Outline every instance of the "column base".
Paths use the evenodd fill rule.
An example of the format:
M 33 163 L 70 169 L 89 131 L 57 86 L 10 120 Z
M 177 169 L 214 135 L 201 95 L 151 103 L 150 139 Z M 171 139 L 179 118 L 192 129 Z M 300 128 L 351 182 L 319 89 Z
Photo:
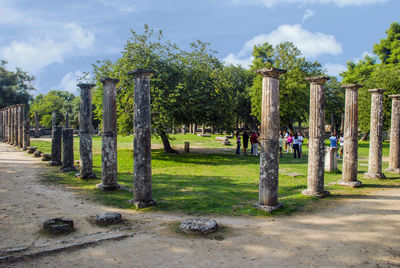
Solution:
M 76 171 L 77 170 L 75 166 L 72 166 L 68 167 L 61 167 L 60 170 L 64 172 L 69 172 Z
M 301 193 L 305 196 L 320 197 L 322 198 L 330 195 L 330 192 L 328 191 L 317 192 L 308 190 L 303 190 Z
M 144 208 L 154 206 L 156 206 L 156 202 L 154 200 L 146 201 L 141 201 L 129 200 L 128 203 L 134 205 L 135 207 L 141 209 L 139 208 Z
M 345 186 L 349 186 L 354 188 L 358 188 L 358 187 L 362 186 L 362 182 L 357 180 L 355 181 L 346 181 L 340 180 L 339 182 L 338 180 L 338 185 Z
M 279 203 L 275 206 L 271 206 L 263 205 L 258 202 L 254 204 L 253 203 L 253 208 L 260 210 L 262 210 L 268 213 L 270 213 L 283 207 L 283 204 Z
M 400 168 L 389 168 L 385 169 L 385 172 L 390 173 L 400 174 Z
M 57 161 L 49 161 L 48 164 L 50 166 L 62 166 L 62 163 Z
M 97 176 L 93 173 L 91 174 L 81 175 L 80 173 L 76 173 L 75 176 L 76 177 L 82 179 L 95 179 L 96 177 Z
M 119 189 L 121 187 L 118 183 L 111 185 L 105 185 L 102 183 L 98 184 L 97 183 L 96 187 L 101 190 L 106 191 L 111 191 Z
M 365 173 L 364 176 L 364 178 L 375 179 L 386 179 L 386 176 L 382 173 L 374 173 L 376 174 L 370 173 Z

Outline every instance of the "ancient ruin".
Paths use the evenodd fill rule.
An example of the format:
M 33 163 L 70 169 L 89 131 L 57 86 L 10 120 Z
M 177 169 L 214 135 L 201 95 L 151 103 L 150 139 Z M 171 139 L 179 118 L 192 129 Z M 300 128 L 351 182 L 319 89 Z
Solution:
M 389 95 L 392 99 L 391 123 L 390 138 L 390 143 L 389 164 L 389 168 L 386 169 L 385 172 L 392 173 L 400 174 L 400 93 L 395 95 Z

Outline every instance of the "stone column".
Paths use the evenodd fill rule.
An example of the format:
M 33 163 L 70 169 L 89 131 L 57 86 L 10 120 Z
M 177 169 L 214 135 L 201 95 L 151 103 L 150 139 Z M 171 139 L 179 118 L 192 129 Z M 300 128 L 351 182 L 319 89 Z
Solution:
M 52 127 L 57 126 L 56 111 L 53 111 L 52 114 Z
M 134 95 L 134 165 L 134 198 L 130 202 L 138 208 L 142 208 L 156 205 L 156 204 L 152 197 L 152 185 L 151 162 L 151 117 L 150 113 L 151 109 L 150 104 L 150 77 L 156 72 L 148 69 L 136 69 L 128 73 L 135 78 Z
M 3 141 L 4 140 L 3 133 L 3 111 L 4 110 L 0 109 L 0 141 Z
M 325 150 L 325 161 L 324 166 L 325 166 L 324 170 L 327 172 L 336 172 L 338 171 L 337 164 L 337 148 L 330 147 L 326 147 Z
M 391 119 L 390 142 L 390 147 L 389 164 L 389 168 L 386 169 L 385 172 L 392 173 L 400 174 L 400 93 L 395 95 L 389 95 L 392 99 L 392 108 Z
M 23 148 L 23 144 L 24 138 L 23 140 L 24 134 L 24 128 L 23 130 L 25 115 L 25 105 L 22 104 L 18 106 L 18 147 Z
M 261 146 L 260 159 L 259 195 L 259 202 L 252 206 L 258 209 L 263 210 L 269 213 L 282 207 L 282 204 L 278 203 L 278 188 L 279 166 L 279 130 L 280 126 L 279 107 L 279 76 L 287 72 L 284 70 L 273 68 L 257 70 L 256 72 L 263 75 L 262 90 L 261 124 L 260 141 Z
M 62 165 L 61 169 L 63 172 L 67 172 L 76 171 L 76 169 L 74 165 L 74 155 L 73 134 L 73 129 L 71 128 L 66 128 L 62 130 L 63 151 L 62 149 Z
M 69 114 L 67 110 L 65 117 L 65 128 L 69 128 Z
M 382 179 L 386 178 L 382 171 L 382 154 L 383 132 L 383 95 L 384 89 L 372 89 L 368 91 L 372 93 L 371 104 L 371 110 L 370 133 L 369 158 L 368 171 L 364 176 L 366 178 L 371 178 Z
M 301 192 L 303 195 L 310 196 L 324 197 L 330 194 L 329 192 L 324 190 L 324 168 L 325 146 L 324 142 L 325 126 L 325 90 L 323 86 L 329 79 L 329 77 L 319 76 L 311 77 L 306 78 L 310 83 L 310 101 L 309 124 L 309 138 L 308 142 L 309 146 L 308 159 L 308 166 L 307 189 Z
M 103 95 L 103 118 L 102 125 L 103 123 L 102 144 L 102 182 L 96 186 L 104 191 L 109 191 L 114 190 L 119 188 L 117 170 L 118 172 L 117 153 L 117 127 L 116 104 L 116 84 L 120 81 L 117 79 L 105 78 L 100 81 L 104 84 Z
M 184 123 L 182 126 L 182 134 L 186 134 L 186 126 Z
M 10 107 L 8 109 L 8 138 L 9 136 L 8 143 L 11 144 L 12 144 L 13 134 L 13 109 L 14 108 Z
M 344 186 L 359 187 L 363 184 L 357 180 L 358 149 L 358 90 L 363 86 L 356 84 L 350 84 L 341 86 L 346 89 L 345 96 L 345 112 L 344 135 L 343 165 L 342 179 L 337 184 Z
M 35 138 L 39 138 L 40 137 L 39 130 L 39 118 L 38 113 L 39 112 L 35 111 L 35 132 L 34 136 Z
M 83 83 L 76 85 L 80 88 L 81 94 L 79 115 L 80 143 L 80 172 L 76 176 L 82 179 L 96 178 L 96 177 L 92 170 L 93 166 L 92 153 L 92 137 L 93 133 L 92 116 L 92 93 L 91 91 L 95 84 L 84 84 Z
M 60 126 L 53 126 L 52 129 L 52 138 L 51 157 L 51 161 L 49 161 L 49 165 L 52 166 L 61 166 L 62 164 L 61 160 L 62 158 L 62 127 Z
M 14 130 L 13 139 L 13 144 L 14 146 L 18 146 L 18 115 L 18 105 L 15 105 L 13 108 L 14 125 L 13 126 Z
M 24 122 L 24 134 L 23 149 L 25 152 L 30 145 L 30 122 L 29 118 L 26 118 Z

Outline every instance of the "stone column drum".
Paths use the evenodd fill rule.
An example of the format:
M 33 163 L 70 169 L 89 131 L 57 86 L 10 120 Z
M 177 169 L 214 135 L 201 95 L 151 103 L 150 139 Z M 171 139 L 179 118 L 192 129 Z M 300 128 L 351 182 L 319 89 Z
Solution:
M 152 185 L 151 162 L 151 117 L 150 113 L 151 109 L 150 104 L 150 77 L 156 72 L 148 69 L 137 69 L 129 72 L 129 75 L 132 75 L 135 80 L 134 93 L 134 143 L 133 147 L 134 153 L 134 179 L 134 188 L 133 190 L 134 194 L 133 198 L 130 202 L 138 208 L 142 208 L 156 205 L 156 204 L 152 197 Z
M 263 210 L 269 213 L 282 207 L 282 204 L 278 203 L 278 188 L 279 166 L 279 130 L 280 126 L 279 97 L 279 76 L 287 72 L 284 70 L 273 68 L 269 68 L 255 71 L 263 76 L 262 89 L 261 125 L 260 141 L 261 145 L 260 160 L 259 194 L 259 201 L 253 205 L 254 208 Z
M 62 165 L 61 169 L 63 172 L 67 172 L 76 171 L 76 169 L 74 165 L 74 156 L 73 135 L 73 129 L 71 128 L 66 128 L 62 130 L 63 151 L 62 149 Z
M 18 117 L 17 116 L 17 107 L 15 104 L 12 108 L 12 129 L 13 127 L 12 134 L 12 145 L 17 146 L 17 138 L 18 134 L 17 121 Z
M 344 135 L 343 165 L 342 179 L 337 184 L 344 186 L 359 187 L 363 184 L 357 180 L 358 149 L 358 90 L 363 86 L 356 84 L 350 84 L 341 86 L 346 89 L 345 96 L 345 112 Z
M 39 130 L 39 116 L 37 111 L 35 111 L 35 131 L 34 138 L 38 138 L 40 137 Z
M 372 89 L 368 91 L 372 93 L 371 104 L 371 110 L 370 133 L 369 158 L 368 168 L 368 172 L 363 177 L 368 178 L 382 179 L 386 178 L 382 171 L 382 154 L 383 132 L 383 95 L 384 89 Z
M 24 138 L 24 133 L 23 129 L 25 117 L 25 105 L 21 104 L 18 108 L 18 147 L 23 148 L 23 140 L 24 142 L 23 136 Z
M 95 84 L 86 84 L 82 83 L 77 85 L 80 89 L 81 93 L 81 97 L 79 114 L 80 144 L 80 172 L 76 176 L 82 179 L 96 178 L 96 177 L 92 170 L 93 169 L 92 148 L 92 137 L 93 133 L 92 116 L 92 93 L 91 91 Z
M 324 190 L 324 165 L 325 147 L 324 143 L 325 125 L 325 90 L 323 86 L 329 79 L 328 77 L 320 76 L 310 77 L 306 78 L 310 83 L 310 96 L 309 139 L 308 168 L 307 189 L 301 192 L 303 195 L 310 196 L 324 197 L 330 194 L 329 192 Z
M 324 170 L 327 172 L 336 172 L 338 171 L 337 164 L 337 148 L 330 147 L 326 147 L 325 150 L 325 161 L 324 166 L 325 166 Z
M 390 142 L 390 146 L 389 163 L 389 167 L 384 171 L 390 173 L 400 174 L 400 93 L 395 95 L 389 95 L 392 99 L 392 108 L 391 119 Z
M 8 143 L 11 144 L 12 144 L 13 134 L 13 109 L 14 108 L 10 107 L 8 109 L 8 138 L 9 136 Z
M 0 109 L 0 141 L 3 141 L 3 111 L 4 110 Z
M 29 118 L 26 118 L 25 122 L 24 120 L 24 135 L 23 148 L 24 152 L 30 145 L 30 122 Z
M 104 78 L 100 81 L 104 84 L 103 95 L 103 118 L 102 125 L 103 123 L 102 144 L 102 182 L 96 186 L 103 191 L 109 191 L 114 190 L 119 188 L 117 170 L 118 172 L 117 153 L 117 127 L 116 104 L 116 85 L 119 81 L 118 79 Z
M 49 165 L 52 166 L 61 166 L 62 164 L 61 160 L 62 158 L 62 127 L 60 126 L 53 126 L 52 129 L 52 137 L 51 156 L 51 161 L 49 161 Z

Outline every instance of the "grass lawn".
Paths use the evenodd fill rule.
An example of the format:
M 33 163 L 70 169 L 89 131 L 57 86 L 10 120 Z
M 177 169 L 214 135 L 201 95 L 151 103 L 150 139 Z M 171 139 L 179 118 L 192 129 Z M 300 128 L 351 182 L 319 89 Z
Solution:
M 164 211 L 174 211 L 189 214 L 257 215 L 268 215 L 251 207 L 258 199 L 258 191 L 259 157 L 235 155 L 235 146 L 231 146 L 228 153 L 194 153 L 166 154 L 160 149 L 152 150 L 152 172 L 153 198 L 158 203 L 156 207 L 143 209 L 143 211 L 159 210 Z M 118 179 L 120 184 L 126 188 L 111 192 L 103 192 L 96 189 L 95 185 L 100 182 L 101 174 L 101 137 L 96 136 L 93 140 L 93 149 L 94 171 L 99 179 L 83 180 L 75 178 L 73 173 L 63 173 L 54 168 L 52 173 L 45 176 L 47 181 L 63 184 L 78 191 L 87 198 L 109 205 L 122 208 L 135 209 L 125 201 L 132 199 L 132 192 L 125 190 L 133 188 L 133 163 L 132 136 L 118 137 Z M 284 154 L 280 161 L 280 169 L 289 172 L 301 173 L 302 176 L 294 178 L 281 174 L 279 180 L 279 201 L 284 204 L 284 208 L 273 213 L 287 215 L 308 208 L 310 204 L 318 202 L 317 198 L 302 196 L 301 191 L 306 188 L 307 168 L 307 147 L 303 145 L 304 158 L 294 160 L 292 154 Z M 363 188 L 353 189 L 334 185 L 341 177 L 339 173 L 325 173 L 325 179 L 326 189 L 331 192 L 332 196 L 326 198 L 339 198 L 346 195 L 361 195 L 366 194 L 372 189 L 382 187 L 400 187 L 400 177 L 392 174 L 387 174 L 388 180 L 368 180 L 363 178 L 363 173 L 367 172 L 368 156 L 368 142 L 359 142 L 359 178 L 363 183 Z M 211 150 L 225 147 L 215 140 L 215 134 L 211 137 L 200 137 L 190 134 L 186 135 L 172 135 L 173 139 L 170 143 L 174 146 L 182 146 L 184 141 L 190 141 L 191 145 Z M 31 140 L 32 146 L 37 146 L 42 152 L 50 152 L 51 148 L 50 142 Z M 75 138 L 74 142 L 75 154 L 75 159 L 79 159 L 79 138 Z M 388 157 L 389 143 L 385 141 L 383 152 L 384 157 Z M 154 138 L 152 143 L 161 144 L 160 139 Z M 388 168 L 388 163 L 383 161 L 383 168 Z M 342 166 L 341 158 L 338 162 L 339 170 Z

